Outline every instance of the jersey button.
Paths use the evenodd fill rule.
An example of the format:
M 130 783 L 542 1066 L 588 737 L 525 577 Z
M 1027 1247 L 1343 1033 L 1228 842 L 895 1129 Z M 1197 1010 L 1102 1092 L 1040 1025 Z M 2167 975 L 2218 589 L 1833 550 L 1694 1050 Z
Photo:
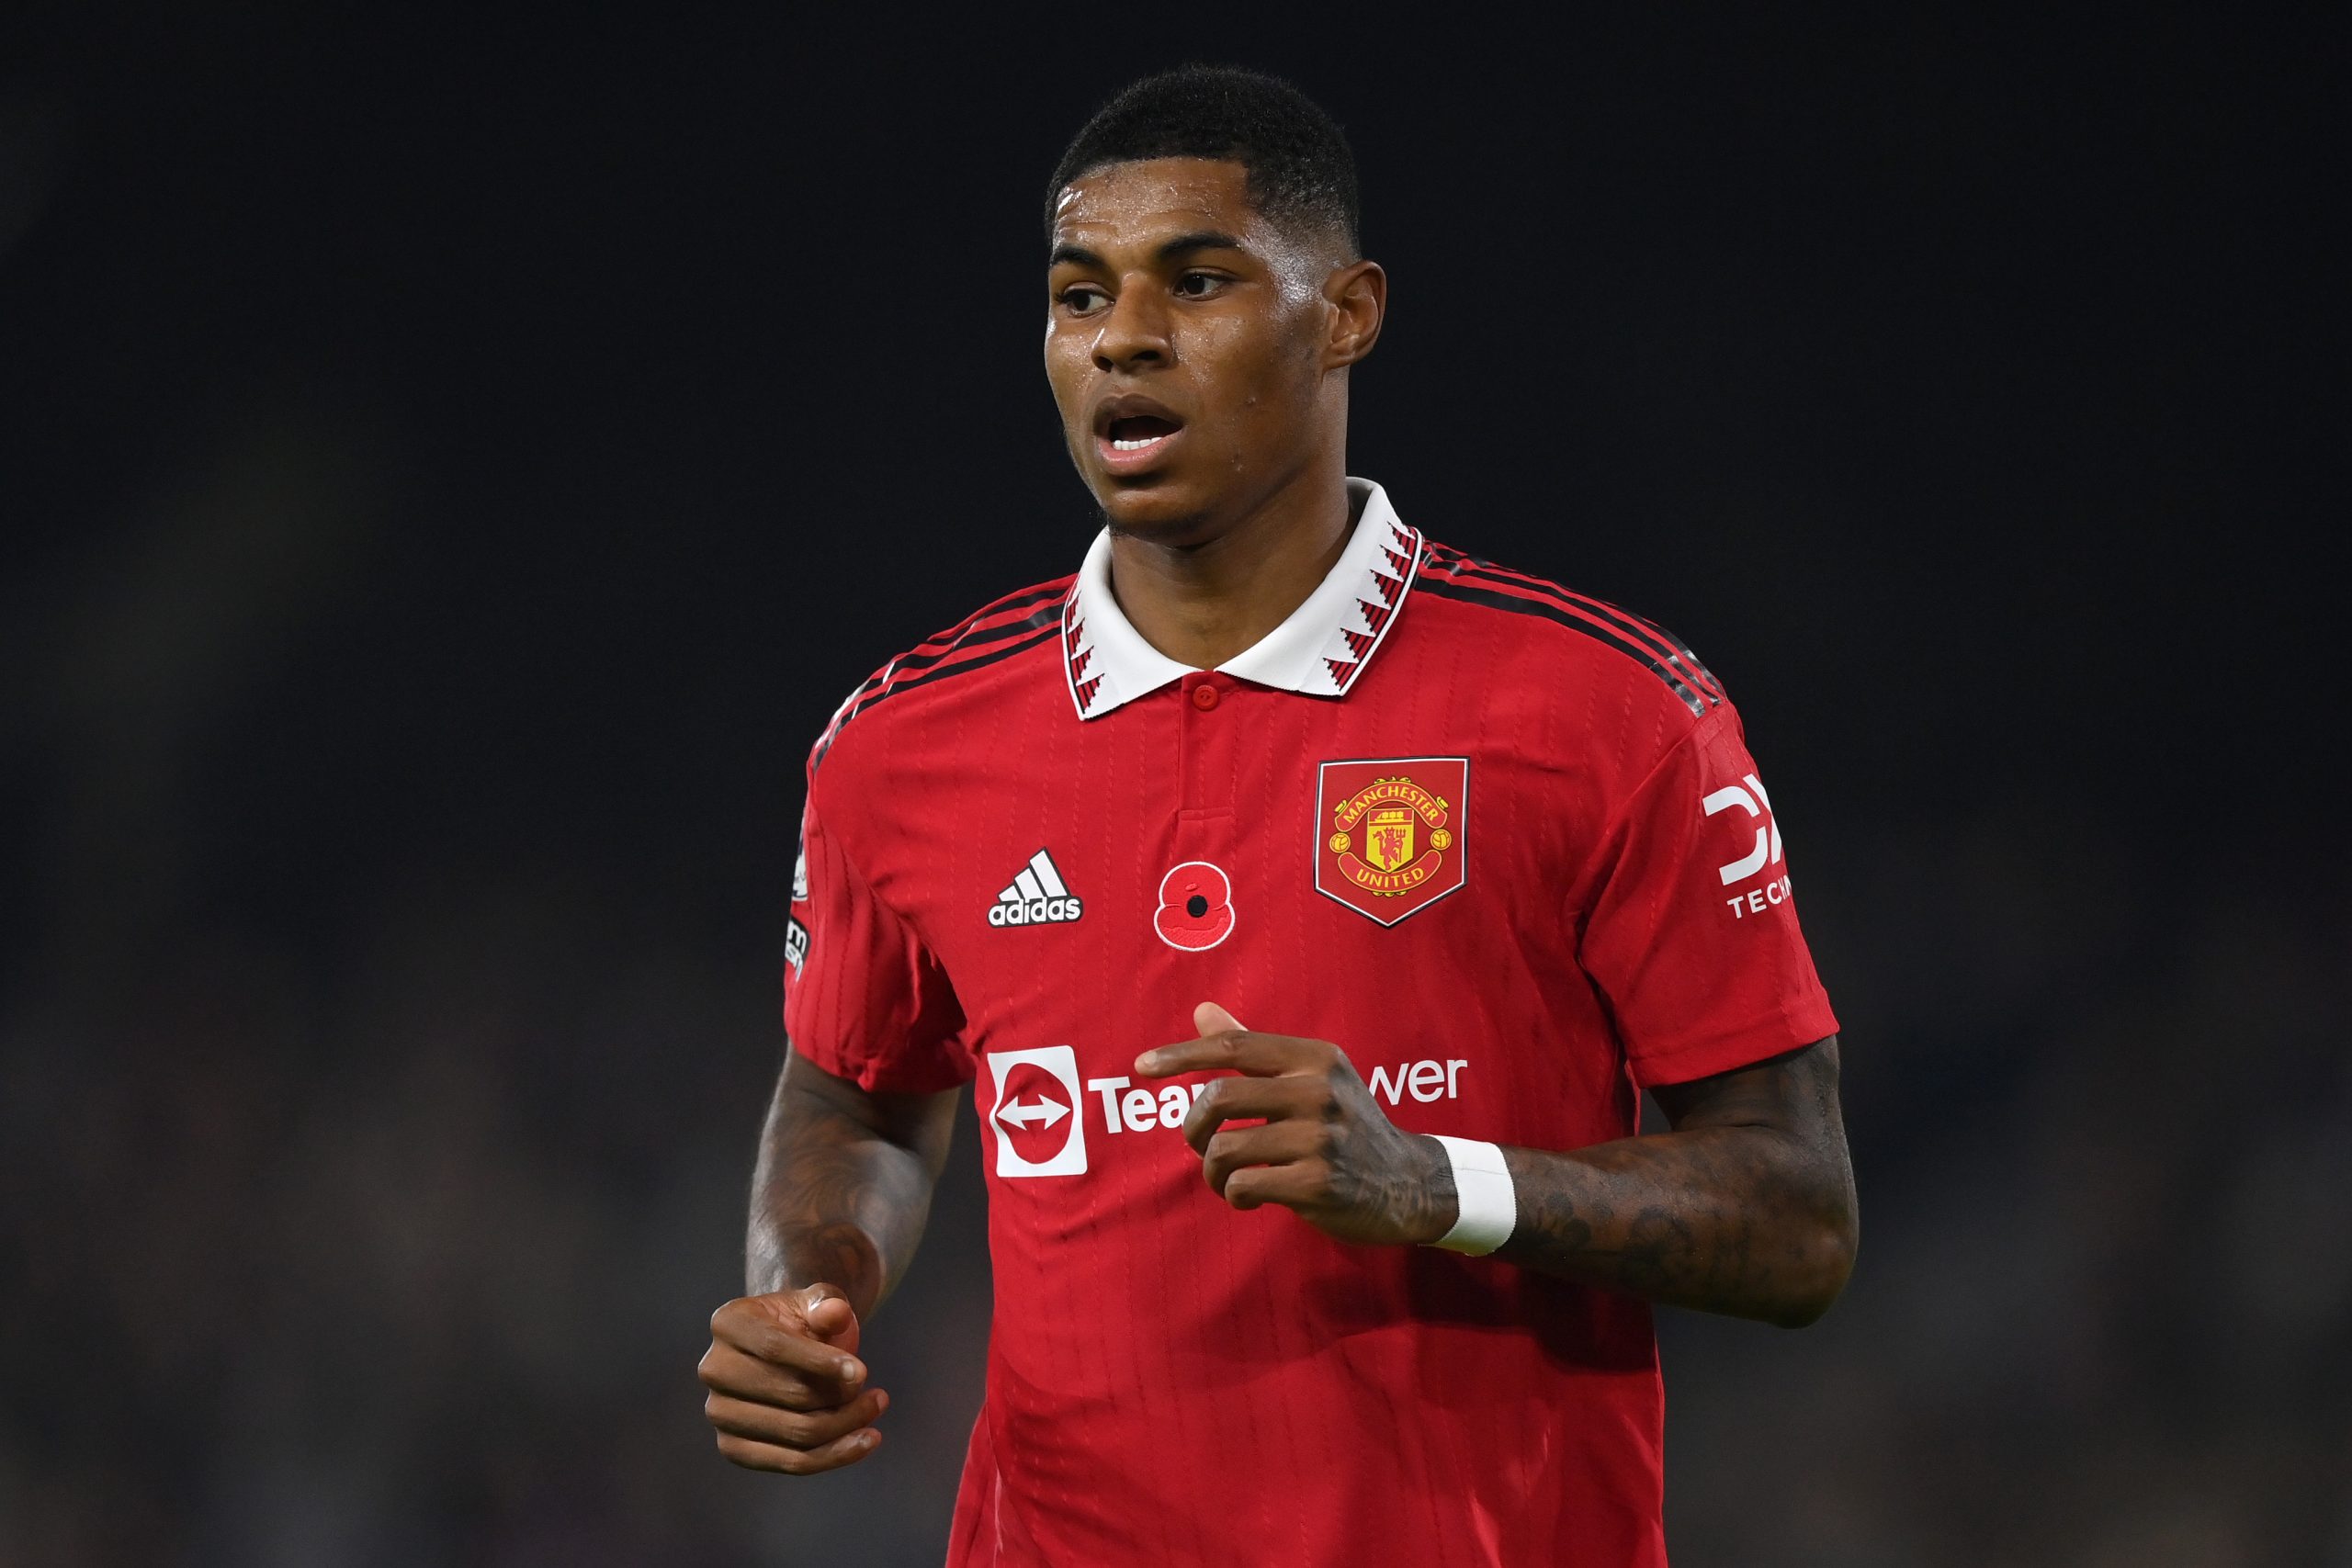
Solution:
M 1220 702 L 1219 691 L 1215 685 L 1204 682 L 1193 687 L 1191 693 L 1191 702 L 1196 709 L 1204 713 L 1215 709 Z

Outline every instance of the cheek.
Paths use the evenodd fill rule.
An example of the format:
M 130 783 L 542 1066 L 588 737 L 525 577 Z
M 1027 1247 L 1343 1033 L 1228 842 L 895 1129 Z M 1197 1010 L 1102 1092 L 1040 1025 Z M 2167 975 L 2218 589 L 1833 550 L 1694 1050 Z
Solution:
M 1235 446 L 1260 447 L 1295 420 L 1303 391 L 1287 344 L 1268 343 L 1262 330 L 1250 331 L 1238 328 L 1204 333 L 1195 347 L 1194 358 L 1204 389 L 1210 393 L 1221 424 Z
M 1284 366 L 1261 362 L 1250 367 L 1250 374 L 1227 382 L 1227 396 L 1220 420 L 1222 443 L 1236 466 L 1292 452 L 1298 447 L 1312 422 L 1312 395 Z
M 1051 392 L 1063 423 L 1068 426 L 1083 394 L 1084 380 L 1091 365 L 1086 345 L 1074 340 L 1069 333 L 1047 328 L 1042 359 Z

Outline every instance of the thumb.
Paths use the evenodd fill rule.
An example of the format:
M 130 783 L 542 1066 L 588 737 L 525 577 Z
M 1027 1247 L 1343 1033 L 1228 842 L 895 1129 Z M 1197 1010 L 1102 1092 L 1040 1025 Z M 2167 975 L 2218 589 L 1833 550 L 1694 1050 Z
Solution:
M 1223 1007 L 1216 1002 L 1203 1002 L 1196 1007 L 1193 1016 L 1195 1026 L 1202 1036 L 1231 1032 L 1246 1032 L 1246 1027 Z
M 835 1286 L 820 1282 L 796 1292 L 803 1320 L 811 1332 L 829 1344 L 854 1350 L 857 1341 L 858 1319 L 844 1292 Z

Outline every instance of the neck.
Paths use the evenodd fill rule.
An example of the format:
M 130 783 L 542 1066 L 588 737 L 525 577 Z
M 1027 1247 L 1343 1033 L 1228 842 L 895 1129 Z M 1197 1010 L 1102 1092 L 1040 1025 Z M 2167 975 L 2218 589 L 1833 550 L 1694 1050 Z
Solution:
M 1328 576 L 1345 547 L 1353 514 L 1341 459 L 1309 464 L 1295 479 L 1263 499 L 1234 525 L 1202 541 L 1178 545 L 1159 544 L 1133 535 L 1114 534 L 1110 576 L 1114 595 L 1134 629 L 1162 655 L 1196 669 L 1214 669 L 1256 644 L 1283 622 Z

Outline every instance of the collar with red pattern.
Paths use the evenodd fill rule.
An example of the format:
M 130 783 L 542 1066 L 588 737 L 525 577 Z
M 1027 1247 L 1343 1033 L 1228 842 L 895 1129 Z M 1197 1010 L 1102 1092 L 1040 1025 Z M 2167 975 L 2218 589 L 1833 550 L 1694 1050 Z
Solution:
M 1321 584 L 1283 622 L 1256 644 L 1217 667 L 1222 672 L 1259 684 L 1311 695 L 1343 696 L 1369 662 L 1400 611 L 1421 558 L 1422 536 L 1398 520 L 1380 485 L 1351 478 L 1347 481 L 1359 518 L 1341 556 Z M 1194 672 L 1157 650 L 1136 631 L 1118 605 L 1110 582 L 1111 536 L 1107 528 L 1096 537 L 1063 605 L 1063 642 L 1069 689 L 1080 718 L 1092 719 Z

